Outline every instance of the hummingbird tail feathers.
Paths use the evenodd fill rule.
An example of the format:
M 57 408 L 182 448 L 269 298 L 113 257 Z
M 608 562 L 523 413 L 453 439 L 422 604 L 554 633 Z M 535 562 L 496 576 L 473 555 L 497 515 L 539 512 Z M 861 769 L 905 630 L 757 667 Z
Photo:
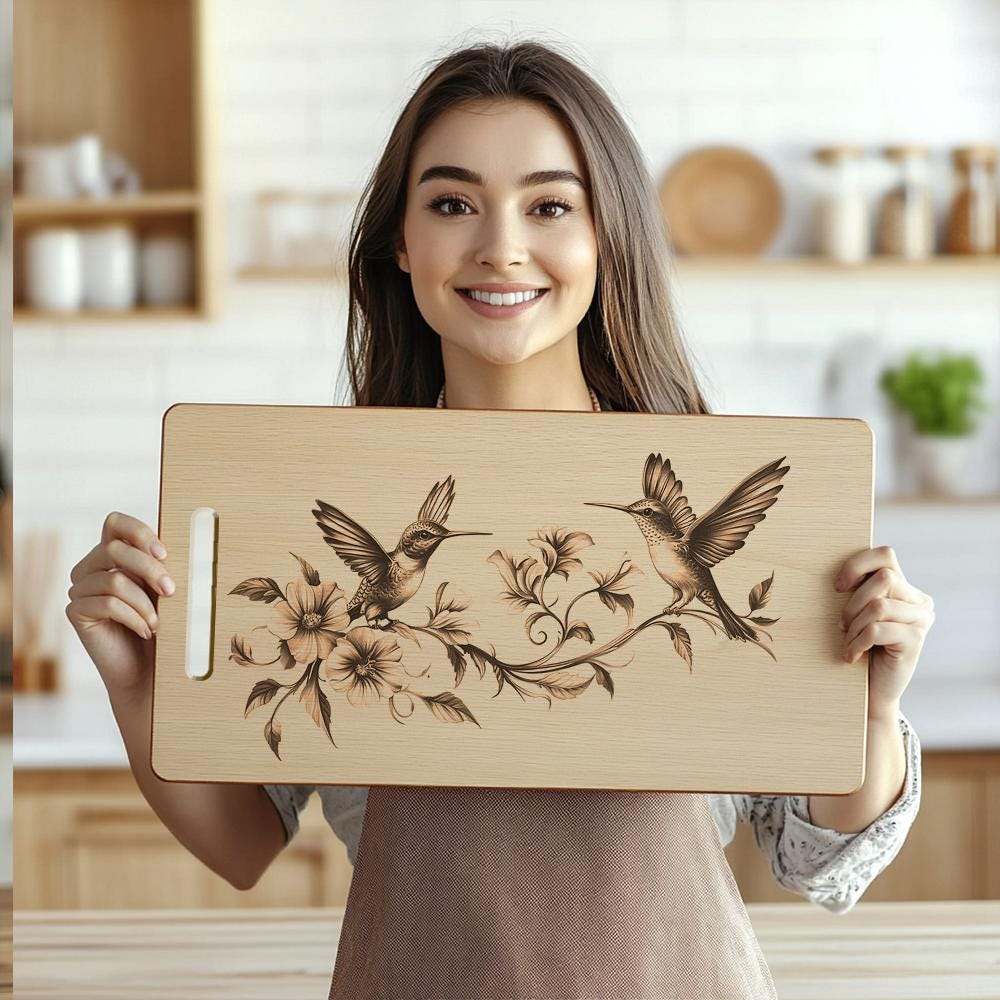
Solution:
M 729 637 L 745 641 L 758 639 L 758 634 L 754 629 L 735 614 L 723 598 L 717 587 L 711 587 L 702 592 L 701 596 L 702 600 L 717 612 Z

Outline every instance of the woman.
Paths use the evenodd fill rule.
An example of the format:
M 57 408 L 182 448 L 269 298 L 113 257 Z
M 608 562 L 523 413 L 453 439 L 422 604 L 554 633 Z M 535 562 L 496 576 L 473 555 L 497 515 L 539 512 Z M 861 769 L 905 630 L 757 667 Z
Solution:
M 898 848 L 919 802 L 919 746 L 898 710 L 933 614 L 930 599 L 906 581 L 890 549 L 857 552 L 841 569 L 842 589 L 854 591 L 845 609 L 845 657 L 852 661 L 872 649 L 868 772 L 863 788 L 849 797 L 784 798 L 581 790 L 396 787 L 320 788 L 325 813 L 356 863 L 329 997 L 516 998 L 774 997 L 774 986 L 724 856 L 720 837 L 740 819 L 751 820 L 782 884 L 822 901 L 849 904 Z M 600 86 L 568 59 L 541 44 L 466 47 L 436 63 L 402 111 L 359 205 L 351 242 L 347 363 L 355 405 L 708 413 L 673 316 L 666 283 L 666 239 L 651 182 L 634 138 Z M 280 848 L 273 819 L 280 814 L 282 841 L 295 835 L 299 810 L 314 788 L 306 786 L 155 786 L 148 773 L 148 646 L 127 635 L 155 625 L 155 582 L 164 570 L 154 533 L 135 519 L 115 514 L 99 546 L 74 569 L 68 613 L 104 676 L 143 791 L 179 840 L 236 884 L 252 886 Z M 222 858 L 236 842 L 236 817 L 246 822 L 237 858 Z M 795 822 L 798 848 L 780 833 Z M 854 859 L 835 880 L 850 844 Z M 277 806 L 266 819 L 260 802 Z M 828 882 L 807 885 L 811 873 Z

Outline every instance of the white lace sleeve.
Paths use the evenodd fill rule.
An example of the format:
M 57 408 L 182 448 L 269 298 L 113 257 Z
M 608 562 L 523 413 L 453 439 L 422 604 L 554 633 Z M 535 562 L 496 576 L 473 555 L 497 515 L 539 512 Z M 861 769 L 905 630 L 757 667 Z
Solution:
M 285 828 L 286 838 L 286 845 L 298 831 L 299 825 L 299 813 L 315 790 L 316 786 L 304 785 L 265 784 L 262 786 L 271 799 L 277 810 Z
M 813 825 L 808 808 L 808 795 L 776 796 L 734 795 L 734 802 L 739 820 L 751 823 L 758 846 L 770 862 L 773 874 L 780 885 L 839 915 L 850 910 L 875 878 L 885 869 L 901 848 L 919 809 L 921 789 L 921 755 L 919 738 L 901 712 L 899 720 L 906 750 L 907 770 L 902 794 L 893 805 L 863 831 L 847 833 Z

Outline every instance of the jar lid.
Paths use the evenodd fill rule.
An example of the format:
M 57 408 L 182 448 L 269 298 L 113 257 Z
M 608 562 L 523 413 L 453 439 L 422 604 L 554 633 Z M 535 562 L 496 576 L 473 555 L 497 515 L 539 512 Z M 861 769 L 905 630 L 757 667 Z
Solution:
M 983 143 L 957 147 L 952 151 L 952 159 L 955 164 L 963 165 L 972 162 L 982 162 L 988 164 L 995 163 L 997 155 L 997 146 Z
M 862 147 L 855 145 L 835 145 L 817 148 L 813 154 L 816 159 L 822 162 L 833 162 L 844 158 L 861 156 L 864 152 Z
M 883 147 L 883 153 L 887 158 L 896 160 L 905 158 L 911 156 L 927 156 L 929 153 L 929 147 L 917 144 L 908 144 Z

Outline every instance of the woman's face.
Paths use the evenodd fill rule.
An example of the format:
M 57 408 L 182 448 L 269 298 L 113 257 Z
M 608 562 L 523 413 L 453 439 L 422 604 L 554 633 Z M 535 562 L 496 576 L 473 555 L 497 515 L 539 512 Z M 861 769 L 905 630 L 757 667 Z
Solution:
M 407 204 L 403 222 L 403 249 L 397 256 L 400 267 L 410 273 L 416 304 L 428 324 L 448 343 L 466 350 L 482 360 L 496 364 L 518 363 L 572 335 L 594 299 L 597 269 L 597 246 L 588 192 L 572 178 L 588 183 L 571 134 L 548 110 L 528 101 L 483 103 L 443 114 L 426 130 L 416 148 L 408 182 Z M 487 290 L 511 283 L 545 290 L 530 302 L 503 306 L 479 305 L 464 291 L 474 287 Z M 548 179 L 528 176 L 537 172 L 556 172 L 565 175 Z

